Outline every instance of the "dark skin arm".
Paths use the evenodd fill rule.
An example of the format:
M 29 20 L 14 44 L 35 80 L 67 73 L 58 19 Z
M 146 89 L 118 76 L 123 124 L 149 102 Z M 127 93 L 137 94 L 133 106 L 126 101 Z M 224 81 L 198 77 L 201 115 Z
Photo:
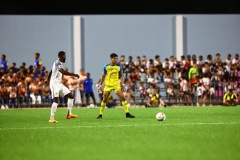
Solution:
M 64 75 L 73 76 L 79 78 L 79 75 L 77 74 L 71 73 L 67 71 L 65 71 L 65 70 L 61 68 L 59 71 L 60 72 Z M 47 82 L 45 80 L 45 83 L 49 83 L 51 77 L 52 71 L 52 69 L 49 73 L 48 77 Z
M 79 75 L 77 74 L 72 73 L 65 70 L 61 68 L 60 67 L 59 73 L 60 71 L 63 75 L 72 76 L 79 78 Z

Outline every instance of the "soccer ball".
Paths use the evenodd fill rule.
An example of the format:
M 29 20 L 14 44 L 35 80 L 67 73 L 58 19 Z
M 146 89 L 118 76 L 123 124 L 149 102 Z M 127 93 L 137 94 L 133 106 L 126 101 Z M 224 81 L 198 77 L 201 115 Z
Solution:
M 158 112 L 156 115 L 157 122 L 158 121 L 164 121 L 166 119 L 166 115 L 162 112 Z
M 90 108 L 95 108 L 95 105 L 94 104 L 90 104 Z

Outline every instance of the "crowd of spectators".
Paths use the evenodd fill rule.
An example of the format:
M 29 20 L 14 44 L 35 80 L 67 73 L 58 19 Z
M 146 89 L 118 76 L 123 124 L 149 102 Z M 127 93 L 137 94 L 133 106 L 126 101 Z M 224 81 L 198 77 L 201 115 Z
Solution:
M 156 55 L 155 58 L 148 59 L 146 55 L 141 56 L 137 56 L 135 60 L 130 55 L 127 61 L 124 55 L 121 55 L 119 62 L 122 66 L 125 74 L 125 81 L 127 88 L 125 93 L 129 102 L 132 98 L 134 105 L 138 96 L 134 92 L 137 88 L 140 92 L 141 103 L 145 104 L 144 101 L 147 101 L 150 97 L 152 90 L 157 90 L 157 94 L 166 93 L 165 101 L 168 100 L 173 99 L 175 104 L 182 102 L 185 105 L 195 105 L 200 106 L 211 105 L 216 102 L 218 103 L 222 103 L 224 94 L 231 88 L 240 100 L 240 61 L 239 54 L 235 54 L 233 58 L 231 54 L 229 54 L 225 57 L 221 57 L 220 53 L 216 53 L 215 58 L 211 54 L 207 55 L 206 60 L 201 54 L 198 58 L 196 55 L 187 55 L 186 58 L 183 54 L 178 60 L 175 56 L 171 56 L 162 61 L 160 55 Z
M 192 55 L 182 56 L 178 60 L 174 55 L 162 61 L 160 55 L 157 55 L 153 58 L 149 58 L 145 55 L 136 57 L 134 60 L 130 55 L 126 61 L 125 55 L 121 55 L 119 58 L 119 62 L 122 66 L 124 74 L 126 87 L 124 93 L 128 101 L 134 105 L 146 105 L 153 93 L 160 95 L 161 100 L 169 103 L 172 102 L 175 104 L 182 103 L 186 105 L 195 105 L 200 106 L 211 105 L 215 102 L 222 102 L 224 94 L 231 88 L 240 100 L 240 61 L 239 54 L 227 54 L 227 57 L 221 57 L 220 53 L 218 53 L 213 57 L 210 53 L 207 57 Z M 49 73 L 46 69 L 40 57 L 40 53 L 35 53 L 33 65 L 26 66 L 24 62 L 18 67 L 14 62 L 9 66 L 6 55 L 2 54 L 1 60 L 0 77 L 0 104 L 2 109 L 17 107 L 21 107 L 24 105 L 50 105 L 52 102 L 49 85 L 44 83 L 47 78 Z M 80 98 L 81 102 L 74 102 L 77 103 L 81 103 L 84 107 L 84 103 L 90 103 L 88 98 L 87 102 L 86 101 L 84 95 L 84 81 L 87 77 L 83 68 L 79 71 L 80 79 L 63 75 L 63 82 L 71 91 L 75 96 L 78 90 L 80 93 Z M 67 102 L 65 97 L 60 97 L 60 104 L 65 105 Z M 102 90 L 98 90 L 98 93 L 101 101 Z M 112 95 L 110 101 L 113 102 Z M 161 101 L 160 105 L 165 103 Z M 94 105 L 98 102 L 94 101 Z

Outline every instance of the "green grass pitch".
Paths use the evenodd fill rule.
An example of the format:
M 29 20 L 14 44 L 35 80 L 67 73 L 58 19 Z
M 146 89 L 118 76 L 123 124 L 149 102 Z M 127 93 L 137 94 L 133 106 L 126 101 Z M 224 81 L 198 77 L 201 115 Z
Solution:
M 0 160 L 65 160 L 69 159 L 94 160 L 156 160 L 160 159 L 175 160 L 240 160 L 240 107 L 226 107 L 214 106 L 212 107 L 182 107 L 160 108 L 130 108 L 130 112 L 137 117 L 134 119 L 126 119 L 123 108 L 119 108 L 105 109 L 103 119 L 100 120 L 96 119 L 100 109 L 74 108 L 72 113 L 80 115 L 78 119 L 66 119 L 67 108 L 58 108 L 55 118 L 60 122 L 52 124 L 48 123 L 50 112 L 50 108 L 40 109 L 18 109 L 0 110 Z M 155 115 L 160 111 L 164 112 L 167 117 L 165 121 L 160 122 L 155 119 Z

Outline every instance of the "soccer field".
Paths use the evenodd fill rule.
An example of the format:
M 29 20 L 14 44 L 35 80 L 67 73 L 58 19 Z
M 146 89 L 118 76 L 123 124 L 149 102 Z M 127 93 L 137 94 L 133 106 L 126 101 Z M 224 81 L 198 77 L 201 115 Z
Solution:
M 134 119 L 126 119 L 123 108 L 119 108 L 105 109 L 103 119 L 96 119 L 100 109 L 75 108 L 72 113 L 80 115 L 78 119 L 66 119 L 67 108 L 58 108 L 55 118 L 60 122 L 54 124 L 48 123 L 50 112 L 50 108 L 40 109 L 26 109 L 0 110 L 0 160 L 65 160 L 69 159 L 94 160 L 155 160 L 159 159 L 176 160 L 240 160 L 240 107 L 215 107 L 182 107 L 160 108 L 130 108 L 130 112 L 137 117 Z M 160 111 L 164 112 L 167 117 L 165 121 L 160 122 L 155 119 L 155 115 Z

